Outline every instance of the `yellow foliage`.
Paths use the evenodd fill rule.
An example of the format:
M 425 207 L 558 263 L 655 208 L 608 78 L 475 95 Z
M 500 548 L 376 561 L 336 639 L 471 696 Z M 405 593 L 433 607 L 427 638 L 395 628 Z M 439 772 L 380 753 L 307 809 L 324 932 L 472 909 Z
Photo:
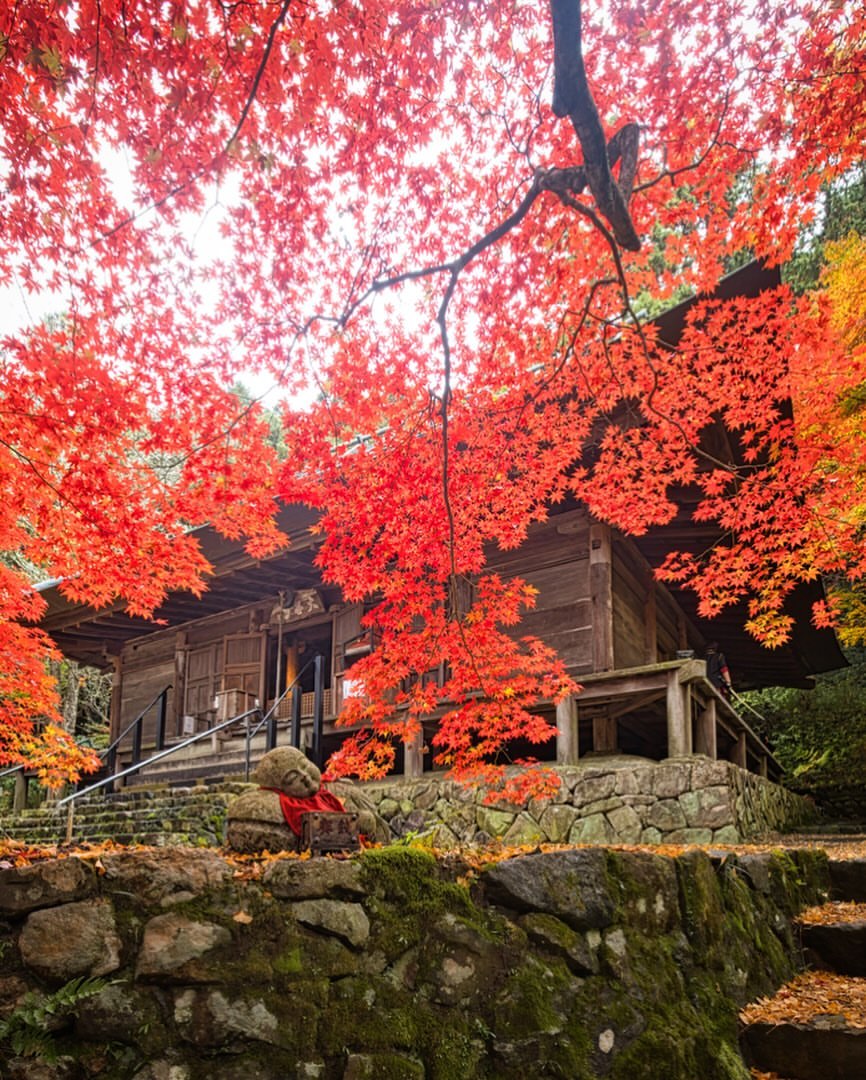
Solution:
M 866 645 L 866 584 L 846 582 L 831 588 L 830 594 L 839 614 L 839 624 L 837 628 L 837 634 L 842 645 L 849 648 Z
M 822 282 L 832 303 L 831 323 L 841 336 L 849 350 L 862 349 L 866 343 L 866 267 L 866 238 L 852 232 L 844 240 L 828 243 L 825 250 L 827 264 L 822 275 Z

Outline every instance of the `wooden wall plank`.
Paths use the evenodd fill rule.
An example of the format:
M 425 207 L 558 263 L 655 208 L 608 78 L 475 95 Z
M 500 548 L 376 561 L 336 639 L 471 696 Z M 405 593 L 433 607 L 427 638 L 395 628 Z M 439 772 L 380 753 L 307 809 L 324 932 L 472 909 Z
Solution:
M 122 679 L 122 700 L 118 733 L 135 719 L 138 714 L 169 684 L 173 682 L 175 673 L 174 654 L 169 658 L 161 660 L 145 670 L 124 671 Z M 154 746 L 156 739 L 157 709 L 154 705 L 145 716 L 143 724 L 143 746 Z M 173 715 L 175 707 L 173 690 L 169 692 L 167 716 Z M 124 746 L 131 745 L 131 735 L 124 741 Z

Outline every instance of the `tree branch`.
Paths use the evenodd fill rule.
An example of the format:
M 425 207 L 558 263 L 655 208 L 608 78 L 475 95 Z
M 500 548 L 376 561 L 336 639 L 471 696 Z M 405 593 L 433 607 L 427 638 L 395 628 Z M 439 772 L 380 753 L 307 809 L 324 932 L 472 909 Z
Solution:
M 610 224 L 617 243 L 626 250 L 637 251 L 642 246 L 628 210 L 628 202 L 633 184 L 637 158 L 637 124 L 626 125 L 611 141 L 611 148 L 616 141 L 616 154 L 623 157 L 623 189 L 618 185 L 611 173 L 610 149 L 606 141 L 600 117 L 587 80 L 582 54 L 580 0 L 550 0 L 554 37 L 554 77 L 553 112 L 560 117 L 569 116 L 584 154 L 583 172 L 600 212 Z M 628 154 L 622 147 L 628 143 Z

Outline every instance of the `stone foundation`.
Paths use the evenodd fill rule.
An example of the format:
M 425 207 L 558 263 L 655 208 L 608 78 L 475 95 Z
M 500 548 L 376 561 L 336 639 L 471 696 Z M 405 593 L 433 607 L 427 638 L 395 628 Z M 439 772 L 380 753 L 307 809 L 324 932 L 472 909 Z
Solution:
M 397 837 L 413 833 L 429 833 L 439 847 L 484 843 L 496 838 L 513 845 L 544 842 L 577 844 L 646 843 L 737 843 L 771 832 L 792 830 L 813 821 L 817 814 L 811 802 L 761 777 L 726 762 L 698 756 L 656 762 L 632 756 L 593 757 L 575 766 L 553 767 L 562 780 L 560 790 L 553 800 L 535 800 L 525 807 L 500 803 L 485 806 L 488 789 L 466 787 L 434 776 L 365 786 L 365 791 Z
M 803 851 L 735 855 L 692 850 L 678 857 L 590 848 L 532 853 L 474 869 L 453 853 L 439 858 L 408 844 L 365 851 L 352 859 L 300 858 L 239 862 L 187 847 L 121 852 L 0 867 L 0 1072 L 4 1080 L 563 1080 L 749 1080 L 749 1071 L 738 1051 L 737 1011 L 746 1002 L 769 994 L 791 977 L 801 959 L 790 918 L 825 897 L 830 883 L 825 854 Z

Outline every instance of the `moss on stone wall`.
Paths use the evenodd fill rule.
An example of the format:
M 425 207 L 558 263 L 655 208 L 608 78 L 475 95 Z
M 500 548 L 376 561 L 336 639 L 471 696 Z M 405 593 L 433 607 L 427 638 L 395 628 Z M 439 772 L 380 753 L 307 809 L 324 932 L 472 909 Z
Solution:
M 744 1080 L 748 1075 L 736 1048 L 736 1015 L 739 1004 L 782 983 L 797 963 L 788 919 L 802 906 L 820 899 L 827 886 L 827 863 L 816 853 L 714 857 L 695 851 L 676 859 L 636 852 L 567 850 L 507 860 L 477 878 L 471 891 L 455 879 L 458 869 L 413 846 L 366 851 L 352 861 L 313 859 L 273 865 L 260 880 L 238 880 L 216 854 L 175 850 L 108 859 L 108 873 L 51 876 L 50 863 L 37 865 L 30 876 L 0 869 L 0 943 L 5 961 L 0 986 L 0 1016 L 14 1014 L 28 991 L 47 992 L 60 981 L 58 972 L 102 970 L 113 985 L 80 1006 L 50 1038 L 62 1061 L 38 1073 L 41 1080 L 324 1080 L 524 1080 L 532 1078 L 639 1080 Z M 60 939 L 48 957 L 28 952 L 34 918 L 61 927 L 64 908 L 81 909 L 82 896 L 98 904 L 109 931 L 104 949 Z M 32 1080 L 34 1061 L 3 1046 L 9 1080 Z

